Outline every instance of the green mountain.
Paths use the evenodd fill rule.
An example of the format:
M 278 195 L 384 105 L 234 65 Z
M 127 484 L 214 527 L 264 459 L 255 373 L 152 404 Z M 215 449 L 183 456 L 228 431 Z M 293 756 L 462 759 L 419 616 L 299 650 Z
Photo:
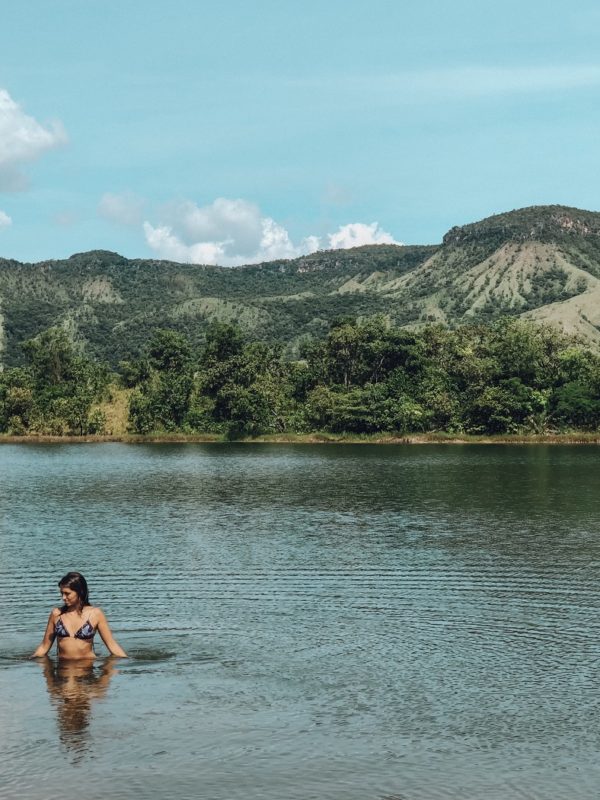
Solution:
M 201 340 L 207 324 L 214 320 L 237 322 L 254 337 L 285 342 L 292 351 L 303 336 L 323 334 L 333 319 L 342 315 L 364 316 L 382 312 L 399 325 L 416 325 L 437 320 L 450 325 L 469 320 L 488 321 L 507 313 L 555 323 L 600 347 L 600 213 L 559 206 L 543 206 L 516 210 L 449 230 L 439 246 L 399 246 L 383 245 L 319 252 L 299 259 L 232 268 L 183 264 L 154 260 L 129 260 L 108 251 L 94 251 L 73 255 L 69 259 L 26 264 L 0 258 L 0 350 L 5 365 L 21 362 L 21 343 L 49 326 L 62 325 L 85 344 L 91 355 L 114 362 L 139 354 L 155 327 L 172 327 L 186 333 L 195 343 Z

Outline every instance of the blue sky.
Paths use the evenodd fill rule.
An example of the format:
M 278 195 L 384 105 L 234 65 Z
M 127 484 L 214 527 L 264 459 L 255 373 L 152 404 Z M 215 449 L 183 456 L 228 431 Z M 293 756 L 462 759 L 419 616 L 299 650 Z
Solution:
M 54 0 L 4 4 L 0 29 L 0 256 L 32 262 L 102 247 L 132 257 L 156 257 L 230 265 L 367 242 L 435 243 L 450 227 L 513 208 L 552 202 L 599 210 L 600 138 L 600 6 L 590 1 L 567 4 L 546 0 L 504 0 L 503 4 L 461 0 L 305 2 L 223 0 L 219 5 L 190 0 Z

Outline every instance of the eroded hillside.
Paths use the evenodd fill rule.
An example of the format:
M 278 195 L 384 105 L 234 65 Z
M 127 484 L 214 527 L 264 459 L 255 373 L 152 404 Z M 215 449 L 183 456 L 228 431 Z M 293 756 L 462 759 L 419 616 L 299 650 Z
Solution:
M 151 260 L 130 260 L 104 250 L 82 253 L 65 260 L 26 264 L 0 259 L 0 343 L 4 363 L 15 364 L 21 360 L 21 343 L 54 324 L 68 328 L 93 356 L 113 362 L 139 354 L 155 327 L 172 327 L 186 333 L 193 342 L 200 342 L 207 325 L 214 320 L 236 322 L 256 337 L 283 342 L 292 353 L 303 336 L 324 334 L 333 318 L 349 315 L 363 317 L 382 312 L 399 325 L 418 325 L 436 320 L 450 325 L 467 320 L 488 321 L 505 314 L 522 315 L 556 324 L 600 347 L 600 213 L 557 206 L 523 208 L 450 230 L 438 246 L 405 247 L 385 245 L 316 253 L 302 258 L 231 269 Z

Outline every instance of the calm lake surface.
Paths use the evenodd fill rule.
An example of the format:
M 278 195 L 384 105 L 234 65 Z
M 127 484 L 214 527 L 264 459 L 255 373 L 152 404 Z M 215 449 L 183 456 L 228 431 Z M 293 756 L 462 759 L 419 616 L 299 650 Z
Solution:
M 594 447 L 492 446 L 81 445 L 0 446 L 0 797 L 4 800 L 105 799 L 180 800 L 437 800 L 593 800 L 600 795 L 600 450 Z M 96 665 L 87 668 L 25 659 L 40 641 L 48 612 L 58 602 L 57 580 L 69 569 L 79 569 L 89 579 L 92 601 L 104 608 L 118 640 L 133 658 L 109 660 L 100 641 Z

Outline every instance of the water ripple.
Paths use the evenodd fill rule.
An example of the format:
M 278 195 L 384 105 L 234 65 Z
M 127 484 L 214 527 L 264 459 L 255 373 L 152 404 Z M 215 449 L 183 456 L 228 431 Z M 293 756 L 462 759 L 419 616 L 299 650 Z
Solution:
M 137 447 L 2 447 L 0 455 L 0 718 L 5 719 L 0 778 L 7 800 L 63 797 L 81 789 L 81 769 L 85 770 L 87 796 L 100 799 L 109 774 L 125 800 L 199 797 L 224 798 L 368 800 L 506 800 L 512 798 L 590 800 L 600 782 L 597 753 L 600 742 L 597 668 L 600 661 L 599 463 L 594 450 L 571 448 L 433 448 Z M 133 658 L 115 663 L 103 655 L 84 673 L 69 672 L 51 660 L 40 664 L 26 659 L 41 636 L 49 610 L 59 602 L 56 580 L 70 568 L 80 568 L 90 580 L 93 601 L 105 608 L 115 634 Z

